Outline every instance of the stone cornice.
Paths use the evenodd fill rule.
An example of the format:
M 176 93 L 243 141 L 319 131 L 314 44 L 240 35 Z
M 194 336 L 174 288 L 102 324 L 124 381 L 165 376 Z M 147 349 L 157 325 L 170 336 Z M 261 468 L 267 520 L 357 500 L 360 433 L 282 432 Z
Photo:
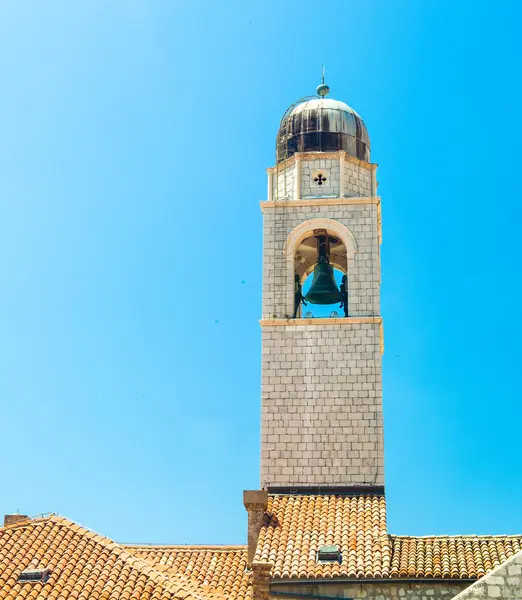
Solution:
M 315 152 L 297 153 L 273 167 L 267 167 L 267 173 L 276 173 L 281 169 L 283 169 L 295 163 L 296 160 L 311 159 L 329 159 L 336 160 L 343 154 L 345 161 L 354 164 L 374 172 L 378 167 L 377 163 L 370 163 L 352 156 L 343 151 L 338 151 L 336 152 Z
M 338 317 L 340 318 L 328 317 L 302 318 L 285 318 L 263 319 L 259 321 L 261 326 L 298 326 L 321 325 L 341 325 L 364 324 L 382 324 L 382 316 L 366 316 L 364 317 Z
M 379 206 L 381 201 L 380 196 L 375 196 L 371 197 L 357 197 L 335 198 L 325 198 L 303 199 L 272 201 L 261 201 L 260 204 L 262 210 L 280 207 L 289 207 L 324 206 L 347 205 L 356 205 L 375 204 Z

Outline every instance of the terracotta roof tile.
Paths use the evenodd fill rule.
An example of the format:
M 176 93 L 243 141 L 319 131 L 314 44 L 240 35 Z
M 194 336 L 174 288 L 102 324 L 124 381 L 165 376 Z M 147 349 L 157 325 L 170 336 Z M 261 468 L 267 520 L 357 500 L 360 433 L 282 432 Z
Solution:
M 391 545 L 386 529 L 386 509 L 384 497 L 379 495 L 359 495 L 347 496 L 325 495 L 273 495 L 269 497 L 268 511 L 269 521 L 262 527 L 254 560 L 273 564 L 273 578 L 328 578 L 337 577 L 360 578 L 381 578 L 389 576 L 391 560 Z M 316 554 L 321 545 L 336 545 L 342 552 L 342 563 L 318 564 Z
M 0 600 L 10 600 L 23 598 L 93 600 L 103 599 L 120 600 L 223 600 L 224 596 L 209 588 L 204 588 L 194 581 L 177 573 L 162 573 L 145 561 L 135 556 L 119 545 L 63 518 L 54 516 L 36 520 L 30 520 L 0 529 Z M 50 568 L 50 575 L 46 583 L 19 583 L 18 578 L 22 570 Z
M 446 536 L 410 537 L 388 535 L 386 525 L 386 508 L 384 495 L 270 495 L 267 513 L 267 520 L 260 533 L 255 560 L 273 564 L 273 578 L 372 578 L 377 579 L 402 578 L 473 579 L 481 577 L 522 548 L 522 536 Z M 341 564 L 335 563 L 322 564 L 317 562 L 316 552 L 323 545 L 334 545 L 340 549 L 342 556 Z
M 251 576 L 247 568 L 247 553 L 246 546 L 126 546 L 128 551 L 157 567 L 161 565 L 180 574 L 194 579 L 201 584 L 212 588 L 238 600 L 249 600 L 251 596 Z
M 251 600 L 251 573 L 246 569 L 247 554 L 245 546 L 124 546 L 60 517 L 54 516 L 15 524 L 0 529 L 0 600 L 28 599 L 121 600 Z M 334 495 L 269 495 L 267 518 L 260 532 L 255 561 L 272 563 L 273 578 L 329 579 L 334 578 L 381 579 L 396 578 L 478 579 L 522 549 L 522 536 L 436 536 L 420 537 L 395 536 L 387 534 L 384 496 L 359 494 L 350 496 Z M 46 583 L 18 583 L 20 571 L 31 568 L 48 568 L 52 572 Z M 323 544 L 337 546 L 343 555 L 341 563 L 318 563 L 316 553 Z
M 480 578 L 517 552 L 522 549 L 522 536 L 443 536 L 421 537 L 391 536 L 393 550 L 392 554 L 391 577 L 471 579 Z

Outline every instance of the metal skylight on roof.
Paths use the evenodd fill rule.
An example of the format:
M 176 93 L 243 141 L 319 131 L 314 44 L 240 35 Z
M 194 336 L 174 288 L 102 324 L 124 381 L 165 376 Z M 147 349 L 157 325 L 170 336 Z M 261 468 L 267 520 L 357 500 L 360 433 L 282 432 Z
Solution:
M 325 546 L 320 546 L 317 552 L 317 562 L 322 563 L 329 563 L 336 562 L 341 564 L 342 560 L 342 556 L 341 552 L 337 546 L 329 545 L 323 545 Z
M 50 575 L 50 569 L 27 569 L 21 572 L 18 578 L 18 582 L 41 583 L 45 583 L 48 579 Z

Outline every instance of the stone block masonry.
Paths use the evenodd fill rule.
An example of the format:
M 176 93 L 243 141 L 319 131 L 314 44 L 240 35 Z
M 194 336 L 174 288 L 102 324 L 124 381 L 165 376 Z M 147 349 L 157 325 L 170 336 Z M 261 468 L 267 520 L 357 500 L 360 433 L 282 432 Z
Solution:
M 352 323 L 347 320 L 343 325 L 338 323 L 315 325 L 264 325 L 262 332 L 262 364 L 261 482 L 263 487 L 384 485 L 380 323 Z
M 305 592 L 318 597 L 328 597 L 347 598 L 371 600 L 452 600 L 460 592 L 469 585 L 469 582 L 432 581 L 414 582 L 410 581 L 380 582 L 353 582 L 337 583 L 332 581 L 323 583 L 315 583 L 306 587 L 293 584 L 284 584 L 272 585 L 272 590 L 278 592 L 278 598 L 281 593 L 287 592 L 289 600 L 295 592 L 301 594 Z
M 290 159 L 277 165 L 269 170 L 270 175 L 269 194 L 271 199 L 276 201 L 280 200 L 327 197 L 367 197 L 375 195 L 373 176 L 375 165 L 351 157 L 342 151 L 331 153 L 309 153 L 297 154 Z M 318 182 L 316 177 L 320 171 L 324 177 L 324 181 Z
M 280 200 L 287 199 L 292 199 L 296 197 L 296 188 L 295 165 L 292 163 L 276 167 L 274 176 L 272 179 L 272 191 L 273 197 Z
M 264 210 L 263 289 L 263 303 L 262 312 L 263 318 L 282 318 L 292 313 L 292 305 L 289 299 L 293 298 L 294 281 L 293 272 L 293 265 L 285 253 L 285 245 L 288 236 L 294 228 L 309 220 L 324 218 L 335 220 L 348 228 L 354 236 L 357 247 L 357 251 L 348 266 L 349 300 L 349 312 L 351 316 L 369 316 L 378 315 L 380 310 L 380 248 L 378 207 L 376 203 L 369 202 L 365 204 L 310 206 L 293 206 L 277 207 Z
M 267 508 L 268 502 L 268 495 L 266 491 L 258 490 L 245 490 L 243 493 L 243 502 L 248 514 L 248 537 L 247 552 L 249 565 L 253 561 L 256 549 L 259 534 L 264 518 L 264 514 Z
M 522 599 L 522 550 L 504 562 L 492 571 L 455 597 L 455 600 L 468 600 L 503 599 L 518 600 Z
M 339 160 L 329 159 L 320 159 L 312 160 L 302 159 L 300 171 L 301 187 L 301 198 L 331 196 L 340 196 L 340 169 Z M 326 181 L 320 185 L 315 181 L 317 173 L 323 173 L 326 177 Z
M 370 196 L 372 193 L 372 178 L 371 171 L 362 167 L 349 162 L 344 162 L 345 178 L 344 192 L 343 196 L 348 197 L 359 197 Z
M 382 343 L 380 311 L 380 199 L 375 197 L 375 166 L 340 152 L 299 154 L 269 170 L 268 201 L 262 204 L 264 221 L 263 242 L 262 367 L 261 482 L 263 489 L 286 488 L 384 486 L 381 360 Z M 314 319 L 293 319 L 296 275 L 302 283 L 315 266 L 317 258 L 303 245 L 303 241 L 316 235 L 315 231 L 325 231 L 336 240 L 338 251 L 330 254 L 331 265 L 346 274 L 348 281 L 348 318 Z

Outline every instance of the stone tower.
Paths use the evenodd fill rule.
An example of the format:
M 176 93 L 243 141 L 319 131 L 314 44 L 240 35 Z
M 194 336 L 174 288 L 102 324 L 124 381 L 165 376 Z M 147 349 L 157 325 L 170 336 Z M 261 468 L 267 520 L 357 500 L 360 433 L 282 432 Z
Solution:
M 354 110 L 341 102 L 325 98 L 329 88 L 324 85 L 318 88 L 319 97 L 300 101 L 289 108 L 283 116 L 277 138 L 276 165 L 268 169 L 268 199 L 261 204 L 264 219 L 262 333 L 261 487 L 275 492 L 305 489 L 368 487 L 383 488 L 384 478 L 381 360 L 383 349 L 382 319 L 380 315 L 380 259 L 381 225 L 380 199 L 376 194 L 376 165 L 370 162 L 368 135 L 364 123 Z M 312 316 L 313 305 L 299 303 L 301 285 L 317 266 L 320 240 L 328 242 L 328 261 L 338 274 L 347 276 L 347 317 L 339 304 L 327 308 L 327 317 Z

